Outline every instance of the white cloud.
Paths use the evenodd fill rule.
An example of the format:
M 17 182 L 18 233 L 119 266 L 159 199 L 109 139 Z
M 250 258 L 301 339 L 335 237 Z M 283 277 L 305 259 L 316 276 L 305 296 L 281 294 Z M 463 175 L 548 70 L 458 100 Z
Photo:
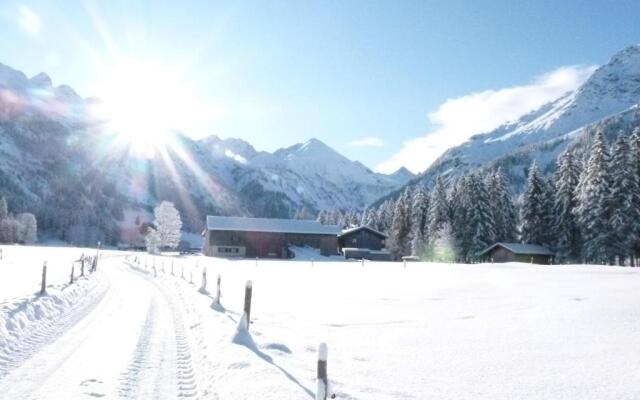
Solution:
M 490 131 L 505 123 L 513 120 L 576 88 L 585 81 L 594 70 L 595 66 L 564 66 L 536 78 L 531 84 L 495 90 L 487 90 L 448 100 L 439 106 L 438 109 L 428 114 L 429 121 L 434 125 L 435 129 L 424 136 L 405 142 L 401 150 L 375 168 L 378 172 L 391 173 L 403 165 L 416 174 L 423 171 L 449 148 L 463 143 L 475 134 Z
M 383 147 L 384 143 L 382 139 L 375 137 L 366 137 L 360 139 L 354 140 L 348 143 L 349 146 L 356 147 Z
M 32 36 L 37 37 L 40 33 L 42 29 L 42 23 L 41 19 L 37 13 L 32 9 L 24 5 L 19 5 L 17 9 L 18 14 L 17 17 L 17 22 L 20 27 L 27 33 Z

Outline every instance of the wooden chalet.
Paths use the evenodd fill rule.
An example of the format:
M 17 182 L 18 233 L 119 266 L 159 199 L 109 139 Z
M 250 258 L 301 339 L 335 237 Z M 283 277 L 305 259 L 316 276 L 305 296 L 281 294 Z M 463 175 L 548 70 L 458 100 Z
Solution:
M 385 248 L 387 235 L 366 226 L 361 226 L 344 230 L 338 237 L 338 243 L 342 254 L 347 258 L 387 261 L 391 259 L 390 254 Z

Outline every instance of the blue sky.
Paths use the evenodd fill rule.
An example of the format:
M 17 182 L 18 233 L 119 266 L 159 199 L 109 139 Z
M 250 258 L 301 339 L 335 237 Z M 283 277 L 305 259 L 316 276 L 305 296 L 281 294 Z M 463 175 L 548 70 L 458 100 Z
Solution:
M 403 164 L 420 171 L 445 148 L 463 140 L 476 130 L 486 130 L 572 88 L 584 80 L 595 65 L 605 63 L 612 54 L 623 47 L 640 42 L 640 2 L 634 1 L 323 1 L 220 1 L 99 1 L 58 0 L 8 1 L 1 6 L 0 61 L 31 75 L 45 70 L 57 84 L 70 84 L 83 96 L 118 97 L 109 88 L 138 90 L 136 82 L 146 80 L 143 90 L 183 105 L 171 123 L 197 138 L 209 134 L 246 139 L 260 150 L 272 150 L 316 136 L 349 157 L 379 170 L 390 171 Z M 119 65 L 134 65 L 132 75 L 112 72 Z M 531 101 L 510 101 L 510 96 Z M 161 92 L 148 88 L 156 83 Z

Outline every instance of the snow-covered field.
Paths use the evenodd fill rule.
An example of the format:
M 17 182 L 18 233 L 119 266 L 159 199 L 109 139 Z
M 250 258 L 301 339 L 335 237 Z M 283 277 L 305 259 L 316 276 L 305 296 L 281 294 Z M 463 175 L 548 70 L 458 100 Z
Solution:
M 317 347 L 321 341 L 329 344 L 328 374 L 337 399 L 640 399 L 640 269 L 595 266 L 471 265 L 378 263 L 303 261 L 231 260 L 200 257 L 155 257 L 156 277 L 153 271 L 154 257 L 140 255 L 140 265 L 111 253 L 101 260 L 99 273 L 68 287 L 69 262 L 84 250 L 76 249 L 10 247 L 0 265 L 0 398 L 23 399 L 127 398 L 309 399 L 314 397 Z M 38 290 L 42 259 L 58 260 L 62 270 L 52 283 L 62 285 L 48 295 L 50 300 L 65 298 L 64 307 L 36 312 L 47 298 L 28 297 Z M 247 280 L 253 280 L 252 322 L 249 337 L 236 334 Z M 214 305 L 216 277 L 221 274 L 221 307 Z M 31 314 L 16 324 L 16 303 Z M 202 271 L 206 268 L 209 294 L 200 293 Z

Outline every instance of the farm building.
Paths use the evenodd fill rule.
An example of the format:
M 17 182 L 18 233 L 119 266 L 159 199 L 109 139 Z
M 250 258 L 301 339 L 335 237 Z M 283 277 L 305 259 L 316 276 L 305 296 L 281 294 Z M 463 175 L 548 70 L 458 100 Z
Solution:
M 347 258 L 365 259 L 372 260 L 390 260 L 390 256 L 389 252 L 385 250 L 386 235 L 371 228 L 364 226 L 344 230 L 338 237 L 338 242 L 341 253 Z
M 208 256 L 231 257 L 289 258 L 293 255 L 289 252 L 289 246 L 307 246 L 319 249 L 321 254 L 325 256 L 338 254 L 338 235 L 341 229 L 335 225 L 325 225 L 313 220 L 300 220 L 236 217 L 207 216 L 206 229 L 203 233 L 203 253 Z
M 551 264 L 553 261 L 554 253 L 546 247 L 533 244 L 507 243 L 496 243 L 479 254 L 484 261 L 499 262 L 523 262 L 539 264 Z

